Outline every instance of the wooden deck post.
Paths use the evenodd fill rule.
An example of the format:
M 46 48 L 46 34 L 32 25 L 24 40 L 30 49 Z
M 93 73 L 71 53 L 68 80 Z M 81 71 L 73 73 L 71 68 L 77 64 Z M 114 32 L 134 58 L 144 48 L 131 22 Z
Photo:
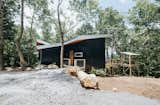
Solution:
M 129 70 L 129 75 L 132 76 L 132 64 L 131 59 L 131 55 L 129 55 L 129 68 L 130 72 Z

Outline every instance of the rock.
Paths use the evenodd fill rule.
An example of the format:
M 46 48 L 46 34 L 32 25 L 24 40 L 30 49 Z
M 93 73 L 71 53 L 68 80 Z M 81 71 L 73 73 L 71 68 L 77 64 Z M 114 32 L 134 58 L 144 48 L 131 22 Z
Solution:
M 38 65 L 34 68 L 37 70 L 43 69 L 47 69 L 49 67 L 46 65 L 40 64 L 42 65 Z
M 27 68 L 24 70 L 29 71 L 34 70 L 30 67 L 25 67 Z
M 98 82 L 95 74 L 88 74 L 82 71 L 80 71 L 76 74 L 78 75 L 78 79 L 80 80 L 82 86 L 86 88 L 91 88 L 98 89 Z
M 113 92 L 117 92 L 119 90 L 117 88 L 113 88 L 112 90 Z
M 11 67 L 5 67 L 5 70 L 8 71 L 13 71 L 15 70 Z
M 41 68 L 41 66 L 39 65 L 34 68 L 36 70 L 40 70 Z
M 46 65 L 42 64 L 40 65 L 42 69 L 47 69 L 49 67 Z
M 78 71 L 80 71 L 80 68 L 78 67 L 73 66 L 75 67 L 71 66 L 68 66 L 70 67 L 67 67 L 67 71 L 70 75 L 75 76 L 77 76 Z
M 23 70 L 23 68 L 21 67 L 17 67 L 16 70 L 19 71 Z
M 54 64 L 50 64 L 49 66 L 48 64 L 48 69 L 58 69 L 59 67 L 58 66 Z

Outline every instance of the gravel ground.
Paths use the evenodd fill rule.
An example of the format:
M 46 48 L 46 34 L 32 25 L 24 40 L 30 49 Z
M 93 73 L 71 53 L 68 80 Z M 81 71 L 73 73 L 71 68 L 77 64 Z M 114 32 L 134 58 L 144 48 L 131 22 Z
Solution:
M 67 73 L 66 75 L 62 69 L 57 69 L 59 70 L 44 70 L 40 71 L 24 72 L 14 72 L 8 73 L 0 72 L 0 105 L 160 105 L 160 101 L 158 100 L 151 99 L 141 96 L 133 95 L 135 94 L 125 93 L 119 92 L 117 93 L 109 91 L 89 90 L 82 88 L 79 82 L 76 78 L 72 77 L 70 77 Z

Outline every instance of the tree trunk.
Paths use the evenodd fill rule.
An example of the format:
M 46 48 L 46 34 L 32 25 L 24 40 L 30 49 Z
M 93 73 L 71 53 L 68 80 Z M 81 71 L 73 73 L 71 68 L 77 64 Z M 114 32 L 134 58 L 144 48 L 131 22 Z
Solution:
M 24 21 L 23 23 L 24 15 L 24 0 L 21 0 L 21 30 L 20 34 L 16 40 L 16 46 L 17 48 L 20 61 L 20 66 L 23 67 L 27 65 L 26 61 L 25 61 L 21 47 L 21 43 L 20 42 L 22 38 L 23 34 L 24 26 L 23 25 Z
M 106 53 L 106 58 L 108 62 L 109 56 L 108 45 L 106 49 L 107 50 Z
M 29 34 L 31 38 L 32 41 L 34 37 L 32 35 L 33 27 L 35 14 L 35 10 L 33 10 L 32 18 L 31 19 L 31 23 L 30 30 Z
M 3 62 L 3 49 L 4 44 L 3 40 L 4 42 L 3 33 L 3 4 L 2 0 L 0 0 L 0 70 L 3 70 L 3 65 L 4 67 Z
M 27 53 L 28 59 L 28 63 L 27 61 L 28 65 L 31 65 L 30 58 L 30 53 L 32 52 L 30 52 L 32 45 L 33 44 L 31 44 L 34 40 L 34 38 L 32 34 L 34 21 L 34 15 L 35 17 L 34 13 L 35 15 L 35 10 L 33 10 L 33 12 L 31 20 L 30 30 L 29 35 L 30 39 L 29 40 L 31 43 L 28 43 L 28 55 Z
M 62 30 L 61 22 L 60 17 L 60 5 L 62 4 L 62 0 L 60 0 L 58 1 L 57 12 L 58 17 L 59 29 L 60 33 L 61 37 L 60 36 L 61 40 L 60 38 L 61 43 L 61 47 L 60 60 L 60 67 L 63 68 L 63 64 L 64 56 L 63 57 L 64 53 L 64 35 L 62 34 L 64 34 Z

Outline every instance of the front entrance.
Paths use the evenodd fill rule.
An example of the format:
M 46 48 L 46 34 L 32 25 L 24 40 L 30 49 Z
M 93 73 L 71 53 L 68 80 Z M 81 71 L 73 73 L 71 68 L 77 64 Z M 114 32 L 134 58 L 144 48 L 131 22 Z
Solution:
M 74 66 L 74 51 L 72 50 L 70 50 L 69 53 L 70 65 L 73 66 Z
M 83 52 L 75 52 L 72 50 L 70 50 L 69 53 L 69 58 L 64 58 L 64 64 L 70 66 L 77 66 L 83 69 L 85 69 L 86 65 L 86 59 L 82 59 L 83 55 Z

